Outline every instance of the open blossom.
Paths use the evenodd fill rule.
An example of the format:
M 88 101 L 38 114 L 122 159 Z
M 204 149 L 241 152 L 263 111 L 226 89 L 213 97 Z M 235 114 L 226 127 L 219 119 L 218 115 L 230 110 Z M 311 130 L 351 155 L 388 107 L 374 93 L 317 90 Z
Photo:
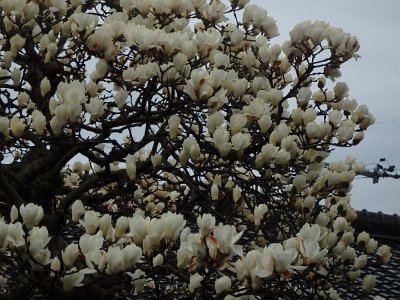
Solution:
M 199 234 L 189 234 L 186 242 L 182 242 L 180 248 L 177 253 L 178 260 L 177 264 L 179 268 L 183 268 L 188 266 L 190 272 L 195 270 L 204 264 L 207 257 L 207 249 L 206 244 L 203 237 L 202 239 Z
M 230 152 L 232 147 L 232 145 L 229 141 L 229 133 L 226 128 L 220 127 L 218 127 L 213 134 L 213 141 L 215 146 L 223 157 L 227 156 Z M 239 137 L 238 143 L 240 142 L 240 138 Z
M 291 248 L 284 248 L 280 243 L 275 243 L 268 246 L 268 250 L 273 258 L 276 272 L 277 272 L 285 277 L 291 276 L 289 275 L 299 270 L 303 270 L 305 267 L 295 265 L 298 254 L 297 249 Z
M 116 246 L 114 247 L 110 247 L 107 252 L 105 258 L 106 256 L 106 261 L 107 265 L 106 272 L 110 274 L 114 274 L 119 272 L 123 270 L 124 268 L 124 259 L 123 252 L 120 247 Z
M 348 223 L 346 219 L 342 217 L 339 217 L 334 221 L 333 226 L 335 232 L 338 233 L 345 231 L 348 227 Z
M 125 273 L 128 274 L 132 279 L 133 284 L 135 289 L 134 293 L 136 294 L 142 291 L 144 287 L 146 279 L 146 274 L 142 270 L 138 269 L 133 273 L 129 272 Z
M 272 275 L 274 271 L 274 266 L 275 268 L 273 257 L 270 250 L 266 247 L 265 247 L 262 252 L 257 252 L 254 258 L 254 259 L 249 261 L 250 265 L 246 265 L 243 267 L 248 268 L 255 263 L 256 269 L 255 267 L 254 273 L 257 277 L 262 278 L 266 278 Z M 251 271 L 247 271 L 248 275 L 253 275 Z M 252 257 L 250 253 L 245 257 L 247 257 L 251 258 Z M 247 258 L 245 262 L 246 262 L 250 259 Z M 251 278 L 255 280 L 254 276 Z M 251 262 L 254 261 L 254 263 Z
M 48 244 L 51 238 L 50 236 L 49 238 L 48 232 L 46 227 L 42 226 L 43 227 L 35 227 L 30 230 L 29 235 L 27 239 L 29 243 L 29 252 L 34 256 L 41 250 L 47 247 Z
M 86 98 L 86 91 L 84 82 L 80 82 L 76 80 L 69 83 L 62 82 L 58 85 L 57 90 L 57 94 L 62 101 L 66 108 L 66 113 L 70 122 L 75 123 L 78 119 L 82 111 L 82 104 Z
M 72 290 L 73 288 L 78 287 L 83 285 L 82 283 L 86 274 L 91 274 L 96 272 L 95 270 L 87 269 L 89 268 L 79 270 L 79 271 L 74 267 L 67 272 L 67 274 L 62 277 L 63 289 L 68 292 Z
M 96 249 L 96 250 L 85 253 L 84 258 L 85 256 L 85 261 L 88 268 L 96 270 L 101 270 L 99 271 L 103 272 L 106 266 L 106 254 L 107 254 L 104 250 L 100 250 Z M 111 274 L 110 270 L 108 268 L 107 273 Z
M 382 261 L 383 263 L 387 263 L 390 259 L 392 255 L 390 251 L 391 251 L 391 249 L 390 247 L 386 245 L 381 245 L 377 250 L 377 254 Z
M 212 259 L 220 264 L 223 269 L 224 266 L 224 260 L 234 255 L 243 256 L 242 246 L 234 244 L 243 236 L 243 231 L 237 233 L 235 226 L 226 225 L 224 226 L 218 227 L 213 230 L 213 235 L 209 235 L 207 239 L 207 245 L 209 249 L 210 255 Z
M 250 146 L 251 142 L 251 138 L 249 134 L 239 132 L 232 136 L 232 143 L 233 147 L 232 148 L 237 151 L 241 151 Z
M 352 159 L 327 164 L 332 147 L 357 145 L 364 137 L 364 131 L 375 121 L 367 107 L 350 98 L 348 84 L 336 81 L 341 75 L 342 63 L 358 54 L 358 39 L 322 21 L 306 21 L 296 25 L 282 46 L 270 39 L 278 35 L 276 23 L 266 10 L 243 0 L 120 0 L 116 1 L 52 0 L 0 0 L 2 14 L 0 84 L 3 93 L 0 120 L 0 158 L 0 202 L 6 216 L 0 218 L 0 259 L 0 293 L 20 287 L 31 291 L 31 297 L 73 296 L 113 298 L 124 297 L 143 298 L 142 292 L 162 298 L 271 298 L 275 297 L 339 299 L 338 284 L 359 279 L 367 262 L 387 263 L 392 255 L 389 247 L 380 245 L 365 232 L 355 237 L 351 226 L 357 214 L 350 206 L 351 181 L 363 168 Z M 359 294 L 371 292 L 376 279 L 370 275 L 365 277 Z M 47 203 L 43 208 L 28 201 Z
M 147 234 L 147 230 L 150 223 L 150 218 L 145 218 L 141 215 L 133 215 L 129 220 L 129 231 L 126 235 L 126 237 L 131 239 L 136 245 L 138 245 L 142 244 L 144 238 Z
M 86 211 L 84 216 L 84 220 L 83 221 L 81 220 L 80 222 L 84 227 L 87 233 L 90 234 L 94 234 L 96 231 L 99 225 L 99 215 L 97 212 L 93 211 Z
M 99 250 L 103 244 L 104 239 L 102 234 L 99 230 L 96 235 L 92 235 L 86 234 L 82 235 L 79 240 L 79 246 L 82 253 L 85 254 L 89 252 L 91 252 Z
M 323 258 L 327 255 L 328 251 L 328 249 L 326 249 L 320 250 L 320 247 L 317 241 L 307 239 L 303 241 L 300 245 L 300 251 L 302 255 L 303 262 L 306 266 L 307 265 L 315 263 L 320 263 Z
M 168 212 L 164 214 L 163 214 L 161 218 L 161 220 L 163 223 L 164 229 L 162 235 L 162 237 L 166 239 L 168 242 L 176 240 L 180 233 L 183 229 L 186 223 L 186 222 L 183 217 L 183 215 L 171 213 L 172 212 Z
M 322 234 L 321 229 L 321 227 L 317 224 L 310 225 L 309 223 L 305 223 L 297 235 L 300 238 L 304 241 L 307 240 L 312 240 L 318 242 L 322 240 L 325 236 L 327 234 Z
M 42 207 L 34 204 L 33 203 L 29 203 L 26 205 L 22 204 L 19 210 L 25 226 L 29 229 L 30 229 L 35 226 L 39 225 L 39 224 L 42 219 L 44 215 L 44 212 Z
M 6 248 L 13 249 L 11 248 L 23 249 L 26 247 L 25 242 L 24 231 L 20 222 L 13 223 L 11 224 L 6 224 L 0 217 L 0 242 L 2 247 L 0 249 L 3 250 L 8 249 Z
M 105 104 L 103 104 L 103 101 L 95 97 L 94 97 L 90 99 L 90 102 L 85 104 L 86 111 L 91 114 L 91 119 L 94 121 L 98 120 L 104 113 L 104 112 L 106 108 Z
M 213 231 L 215 225 L 216 219 L 215 221 L 215 217 L 210 214 L 203 214 L 197 218 L 197 224 L 199 227 L 200 231 L 200 235 L 201 237 L 205 237 Z
M 208 83 L 209 75 L 209 73 L 205 70 L 201 69 L 197 69 L 192 71 L 191 78 L 188 82 L 185 88 L 185 92 L 194 100 L 199 100 L 208 98 L 212 95 L 214 91 L 210 83 Z

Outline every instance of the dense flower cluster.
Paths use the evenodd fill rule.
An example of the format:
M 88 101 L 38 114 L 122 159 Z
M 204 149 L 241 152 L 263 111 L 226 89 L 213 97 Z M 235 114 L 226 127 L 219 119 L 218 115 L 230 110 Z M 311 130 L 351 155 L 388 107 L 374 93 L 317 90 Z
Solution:
M 351 225 L 357 216 L 350 204 L 351 182 L 364 166 L 354 159 L 327 163 L 329 153 L 336 147 L 350 147 L 358 144 L 374 120 L 367 107 L 350 98 L 347 84 L 339 81 L 341 64 L 358 56 L 358 40 L 341 29 L 320 21 L 300 23 L 290 33 L 290 39 L 281 46 L 271 42 L 279 34 L 274 19 L 263 9 L 244 0 L 219 1 L 193 0 L 46 1 L 0 0 L 0 93 L 0 145 L 1 155 L 0 178 L 0 293 L 15 299 L 27 291 L 33 295 L 57 298 L 79 295 L 89 298 L 137 295 L 144 298 L 185 298 L 258 299 L 267 297 L 340 298 L 336 288 L 363 277 L 362 284 L 354 288 L 354 294 L 365 295 L 373 290 L 375 277 L 361 272 L 366 265 L 387 263 L 391 256 L 389 247 L 380 245 L 364 231 L 357 235 Z

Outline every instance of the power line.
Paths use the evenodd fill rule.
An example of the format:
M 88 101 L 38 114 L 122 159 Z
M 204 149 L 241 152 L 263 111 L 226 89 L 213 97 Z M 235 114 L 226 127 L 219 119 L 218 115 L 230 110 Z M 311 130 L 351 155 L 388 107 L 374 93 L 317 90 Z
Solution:
M 377 122 L 372 125 L 379 125 L 389 123 L 400 121 L 400 118 L 395 118 L 397 119 L 386 120 Z

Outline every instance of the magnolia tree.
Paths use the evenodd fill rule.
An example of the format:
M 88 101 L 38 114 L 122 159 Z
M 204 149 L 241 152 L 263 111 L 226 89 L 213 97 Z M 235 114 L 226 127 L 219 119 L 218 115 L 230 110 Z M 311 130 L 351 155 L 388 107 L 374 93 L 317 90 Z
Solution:
M 113 297 L 254 299 L 277 298 L 339 298 L 338 288 L 354 283 L 352 294 L 361 297 L 372 290 L 376 277 L 361 271 L 364 266 L 386 263 L 391 256 L 389 247 L 380 245 L 365 232 L 357 235 L 351 225 L 357 214 L 349 204 L 352 179 L 364 168 L 356 159 L 327 163 L 328 156 L 335 147 L 351 147 L 361 142 L 365 129 L 375 121 L 367 108 L 349 97 L 346 83 L 338 81 L 341 65 L 351 58 L 357 58 L 358 40 L 353 36 L 322 21 L 300 23 L 290 33 L 290 39 L 281 46 L 270 41 L 279 34 L 274 19 L 263 9 L 242 0 L 226 2 L 213 0 L 100 0 L 96 1 L 2 0 L 0 24 L 0 148 L 1 152 L 0 183 L 0 292 L 4 297 L 97 298 Z

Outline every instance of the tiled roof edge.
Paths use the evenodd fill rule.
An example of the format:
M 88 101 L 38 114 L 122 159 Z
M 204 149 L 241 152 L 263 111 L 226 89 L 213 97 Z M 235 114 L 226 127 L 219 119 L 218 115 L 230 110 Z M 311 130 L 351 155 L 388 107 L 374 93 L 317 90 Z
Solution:
M 384 239 L 400 240 L 400 216 L 396 214 L 391 215 L 380 212 L 372 212 L 365 210 L 357 211 L 357 220 L 352 223 L 356 231 L 361 231 L 365 230 L 372 235 Z
M 363 222 L 374 223 L 374 224 L 387 225 L 396 226 L 400 228 L 400 216 L 396 214 L 391 215 L 387 214 L 385 214 L 379 211 L 377 212 L 372 212 L 368 211 L 364 209 L 360 211 L 357 211 L 357 221 Z

